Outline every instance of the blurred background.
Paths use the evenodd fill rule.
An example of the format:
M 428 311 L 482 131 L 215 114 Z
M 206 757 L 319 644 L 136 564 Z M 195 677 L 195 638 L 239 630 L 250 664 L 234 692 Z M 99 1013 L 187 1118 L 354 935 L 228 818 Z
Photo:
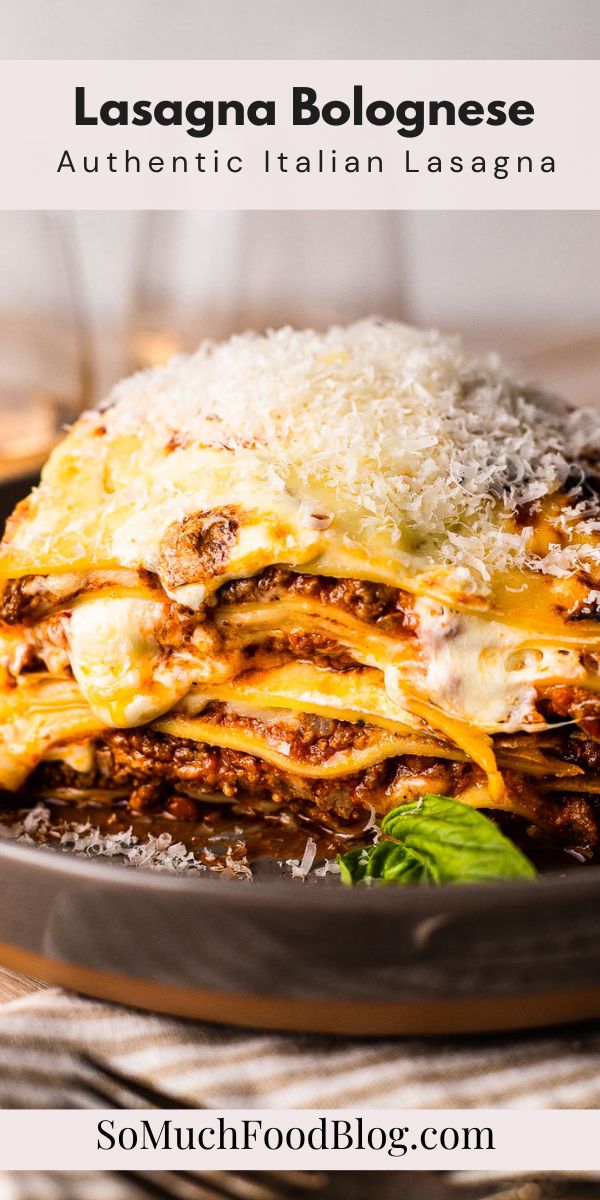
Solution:
M 600 58 L 600 29 L 597 0 L 418 0 L 302 0 L 252 0 L 173 0 L 169 6 L 162 0 L 103 0 L 101 5 L 72 0 L 2 0 L 0 7 L 0 32 L 3 57 L 18 58 L 358 58 Z
M 124 373 L 196 344 L 203 337 L 289 321 L 317 326 L 374 312 L 461 332 L 473 348 L 494 347 L 522 363 L 527 372 L 579 402 L 596 401 L 600 376 L 600 214 L 595 212 L 419 212 L 399 213 L 97 212 L 36 214 L 0 213 L 0 478 L 37 466 L 62 424 L 100 397 Z M 0 9 L 2 52 L 6 58 L 475 58 L 600 58 L 600 13 L 598 0 L 402 0 L 253 0 L 172 0 L 104 0 L 101 6 L 65 0 L 1 0 Z
M 203 337 L 223 337 L 239 330 L 291 324 L 321 327 L 374 313 L 462 334 L 469 348 L 498 350 L 537 380 L 583 404 L 600 400 L 600 212 L 166 212 L 0 212 L 0 480 L 34 471 L 63 427 L 83 408 L 98 401 L 121 375 L 165 361 L 173 353 L 194 347 Z

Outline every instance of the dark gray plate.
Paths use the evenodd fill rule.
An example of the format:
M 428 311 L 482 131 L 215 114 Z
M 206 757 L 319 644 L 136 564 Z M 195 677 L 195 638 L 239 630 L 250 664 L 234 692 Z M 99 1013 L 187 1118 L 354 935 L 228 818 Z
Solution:
M 250 883 L 189 875 L 175 877 L 39 847 L 0 841 L 0 961 L 20 971 L 94 995 L 157 1010 L 222 1022 L 274 1028 L 367 1034 L 456 1032 L 536 1026 L 600 1016 L 600 962 L 599 943 L 600 867 L 586 867 L 544 877 L 537 883 L 444 888 L 349 890 L 266 876 Z M 15 488 L 4 503 L 10 508 L 17 497 Z
M 228 1023 L 362 1034 L 443 1032 L 522 1027 L 600 1016 L 600 955 L 598 951 L 599 867 L 574 871 L 570 878 L 548 877 L 534 883 L 439 888 L 359 889 L 313 886 L 300 880 L 264 880 L 251 883 L 187 875 L 179 877 L 91 860 L 41 847 L 4 842 L 0 844 L 0 961 L 14 968 L 86 992 L 139 1006 Z

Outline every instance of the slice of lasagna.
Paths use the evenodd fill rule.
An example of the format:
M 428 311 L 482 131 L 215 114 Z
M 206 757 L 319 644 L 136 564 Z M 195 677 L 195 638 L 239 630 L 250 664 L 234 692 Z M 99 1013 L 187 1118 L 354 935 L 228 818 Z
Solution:
M 117 387 L 103 409 L 84 414 L 46 464 L 41 483 L 10 518 L 0 550 L 0 786 L 7 791 L 173 812 L 216 795 L 298 812 L 334 827 L 435 791 L 471 805 L 519 815 L 531 827 L 589 853 L 596 841 L 600 801 L 600 476 L 595 473 L 600 446 L 600 418 L 523 386 L 494 359 L 473 362 L 455 340 L 389 323 L 365 321 L 350 328 L 240 336 L 134 377 Z

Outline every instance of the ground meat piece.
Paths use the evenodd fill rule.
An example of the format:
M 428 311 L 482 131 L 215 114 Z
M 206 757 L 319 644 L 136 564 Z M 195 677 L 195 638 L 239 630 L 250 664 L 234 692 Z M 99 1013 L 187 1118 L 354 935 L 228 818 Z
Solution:
M 193 613 L 179 605 L 172 603 L 165 608 L 164 614 L 155 626 L 153 631 L 155 639 L 160 645 L 169 649 L 180 648 L 189 644 L 198 623 L 203 620 L 204 613 Z M 221 639 L 215 628 L 214 633 L 215 642 L 221 643 Z
M 365 770 L 333 779 L 309 779 L 278 768 L 250 754 L 221 748 L 140 728 L 135 730 L 106 730 L 97 743 L 95 773 L 81 775 L 62 763 L 54 762 L 39 766 L 31 780 L 31 789 L 63 787 L 130 789 L 134 807 L 164 806 L 176 794 L 199 800 L 218 792 L 229 798 L 271 798 L 282 807 L 301 808 L 302 812 L 326 822 L 328 818 L 351 821 L 370 808 L 383 812 L 391 805 L 386 790 L 395 773 L 394 760 L 387 760 Z
M 541 798 L 532 815 L 532 823 L 538 825 L 551 834 L 556 840 L 586 851 L 594 847 L 598 844 L 598 825 L 594 810 L 594 806 L 587 795 L 553 792 L 551 797 Z
M 330 666 L 337 670 L 356 669 L 358 664 L 351 652 L 329 637 L 316 633 L 297 630 L 287 630 L 264 636 L 260 636 L 256 641 L 245 644 L 243 650 L 246 667 L 270 667 L 283 664 L 294 658 L 307 660 Z M 222 633 L 226 644 L 234 650 L 239 647 L 239 639 L 235 634 L 230 638 L 226 628 Z
M 70 674 L 67 641 L 67 616 L 63 613 L 57 613 L 36 624 L 24 627 L 20 638 L 8 660 L 8 667 L 11 674 L 16 677 L 29 671 L 39 671 L 46 670 L 56 676 Z
M 600 695 L 583 688 L 560 684 L 538 690 L 540 711 L 551 719 L 556 716 L 571 718 L 579 723 L 591 737 L 600 737 Z
M 50 581 L 41 576 L 28 575 L 16 580 L 11 580 L 6 584 L 0 603 L 0 621 L 10 625 L 37 619 L 45 614 L 55 603 L 73 594 L 73 585 L 69 576 L 67 582 L 62 582 L 60 578 Z
M 218 599 L 220 603 L 231 604 L 253 603 L 281 599 L 290 594 L 314 598 L 321 604 L 329 604 L 349 612 L 358 619 L 370 623 L 395 619 L 407 629 L 411 628 L 412 597 L 400 589 L 356 579 L 340 579 L 297 573 L 286 567 L 270 567 L 253 578 L 228 582 L 219 590 Z
M 562 793 L 555 791 L 544 793 L 536 790 L 534 781 L 511 770 L 503 772 L 508 796 L 515 802 L 517 808 L 531 825 L 539 827 L 554 840 L 585 850 L 595 846 L 598 841 L 598 828 L 593 797 L 566 792 Z
M 23 588 L 24 580 L 10 580 L 5 587 L 0 602 L 0 620 L 7 624 L 15 624 L 22 620 L 28 608 L 29 598 L 24 595 Z
M 321 717 L 310 714 L 299 714 L 299 727 L 291 742 L 291 754 L 293 758 L 317 764 L 325 762 L 336 753 L 352 749 L 360 749 L 367 746 L 372 742 L 374 732 L 372 727 L 359 724 Z
M 29 785 L 34 792 L 40 787 L 46 790 L 68 788 L 86 791 L 98 786 L 98 773 L 95 769 L 85 772 L 79 771 L 61 760 L 44 762 L 36 768 L 31 777 Z
M 600 775 L 600 744 L 578 731 L 569 733 L 564 738 L 560 750 L 560 757 L 565 761 L 580 766 L 593 775 Z
M 134 808 L 168 808 L 175 796 L 204 801 L 218 793 L 227 798 L 240 798 L 246 804 L 267 798 L 278 805 L 335 828 L 337 823 L 355 821 L 369 808 L 379 814 L 429 791 L 458 796 L 467 786 L 484 780 L 480 769 L 473 765 L 410 755 L 384 760 L 362 771 L 331 779 L 309 779 L 275 766 L 252 755 L 160 733 L 149 728 L 105 731 L 96 745 L 96 771 L 80 774 L 65 764 L 55 762 L 39 765 L 28 786 L 31 791 L 63 787 L 113 789 L 116 796 L 129 793 Z M 599 841 L 595 807 L 600 798 L 568 793 L 538 793 L 533 782 L 508 770 L 504 774 L 508 794 L 516 803 L 523 819 L 557 841 L 589 852 Z
M 313 811 L 333 810 L 338 816 L 349 819 L 362 807 L 361 798 L 356 792 L 362 772 L 334 780 L 309 780 L 281 770 L 249 754 L 165 735 L 147 733 L 140 731 L 116 731 L 103 737 L 98 753 L 99 774 L 104 782 L 112 779 L 117 786 L 124 783 L 138 784 L 151 780 L 155 790 L 152 798 L 156 801 L 165 790 L 177 790 L 193 798 L 217 792 L 230 798 L 240 795 L 272 796 L 281 805 L 299 803 Z
M 189 515 L 169 526 L 161 540 L 159 553 L 160 575 L 169 587 L 177 587 L 209 580 L 224 570 L 229 560 L 240 524 L 240 512 L 234 505 L 216 509 L 211 509 Z
M 316 661 L 321 661 L 338 669 L 350 668 L 356 666 L 356 660 L 348 650 L 333 639 L 321 634 L 296 630 L 290 630 L 280 634 L 278 640 L 282 646 L 287 646 L 294 657 Z
M 141 568 L 136 571 L 119 571 L 114 579 L 110 572 L 92 572 L 88 575 L 73 573 L 53 576 L 29 575 L 8 582 L 0 599 L 0 620 L 7 624 L 17 624 L 36 621 L 48 614 L 56 606 L 66 604 L 81 594 L 110 587 L 113 582 L 134 584 L 138 582 L 145 587 L 160 590 L 160 583 L 152 572 Z
M 130 808 L 135 811 L 143 811 L 151 806 L 157 795 L 160 789 L 154 781 L 146 783 L 138 784 L 132 789 L 128 803 Z
M 428 793 L 447 795 L 454 795 L 467 786 L 467 782 L 478 782 L 484 778 L 481 772 L 471 764 L 456 763 L 446 760 L 414 755 L 408 755 L 397 759 L 395 773 L 389 789 L 396 803 L 408 802 Z
M 195 822 L 199 821 L 201 817 L 200 805 L 187 797 L 176 795 L 166 804 L 166 811 L 178 821 Z
M 385 808 L 381 810 L 381 797 L 384 796 L 389 787 L 394 775 L 394 762 L 386 759 L 369 767 L 363 771 L 355 789 L 356 801 L 364 808 L 385 811 L 389 806 L 386 801 Z
M 216 726 L 249 728 L 259 736 L 265 737 L 276 746 L 284 742 L 289 746 L 289 759 L 314 764 L 324 763 L 335 754 L 347 750 L 364 748 L 379 738 L 379 729 L 362 723 L 331 719 L 308 713 L 298 713 L 293 723 L 287 722 L 263 721 L 261 717 L 245 714 L 242 721 L 234 709 L 223 703 L 213 701 L 203 709 L 202 717 Z

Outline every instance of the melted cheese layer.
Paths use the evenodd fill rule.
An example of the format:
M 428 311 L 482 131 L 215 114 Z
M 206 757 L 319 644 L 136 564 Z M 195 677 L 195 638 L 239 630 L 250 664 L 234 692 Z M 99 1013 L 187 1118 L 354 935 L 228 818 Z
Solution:
M 598 414 L 577 412 L 525 388 L 497 363 L 472 362 L 453 341 L 391 324 L 363 322 L 347 330 L 293 332 L 236 339 L 122 384 L 104 411 L 85 414 L 48 460 L 40 485 L 12 516 L 0 549 L 0 581 L 44 575 L 58 579 L 57 595 L 70 579 L 92 588 L 76 598 L 68 626 L 68 661 L 94 720 L 108 727 L 128 727 L 161 719 L 196 720 L 195 714 L 173 713 L 195 689 L 228 687 L 248 664 L 245 649 L 284 635 L 320 635 L 373 673 L 366 678 L 274 676 L 261 680 L 288 707 L 310 705 L 366 717 L 386 733 L 401 728 L 453 743 L 485 770 L 495 799 L 503 790 L 490 735 L 540 728 L 535 688 L 560 682 L 598 692 L 600 676 L 585 664 L 585 650 L 600 651 L 600 629 L 590 620 L 569 624 L 568 611 L 594 611 L 600 574 L 598 525 L 583 492 L 579 507 L 563 488 L 572 463 L 581 460 L 583 477 L 600 433 Z M 253 576 L 276 563 L 304 573 L 382 583 L 414 594 L 417 637 L 403 638 L 312 600 L 290 597 L 278 603 L 219 606 L 213 612 L 217 632 L 201 625 L 173 646 L 161 634 L 166 596 L 196 613 L 229 580 Z M 15 663 L 35 661 L 35 645 L 11 631 L 0 646 L 0 667 L 10 692 Z M 157 581 L 156 594 L 143 594 L 135 584 L 95 595 L 96 584 L 122 572 L 150 571 Z M 62 646 L 44 660 L 51 671 L 64 669 Z M 270 698 L 255 678 L 255 702 L 263 704 Z M 32 763 L 40 750 L 33 737 Z
M 265 673 L 262 687 L 259 672 L 249 673 L 245 682 L 216 685 L 211 689 L 196 689 L 192 707 L 205 706 L 209 699 L 228 699 L 226 720 L 210 712 L 196 716 L 175 713 L 162 718 L 150 727 L 160 732 L 256 756 L 282 770 L 307 779 L 340 779 L 384 760 L 408 755 L 459 762 L 469 759 L 451 740 L 401 724 L 389 699 L 383 708 L 379 689 L 373 690 L 373 671 L 343 673 L 343 705 L 338 687 L 332 688 L 334 672 L 308 664 L 291 664 Z M 0 698 L 0 787 L 16 790 L 23 784 L 32 765 L 45 760 L 63 760 L 76 770 L 87 771 L 94 769 L 94 744 L 104 729 L 84 700 L 75 681 L 33 674 L 25 676 Z M 363 724 L 355 703 L 378 710 L 374 720 L 362 731 L 358 743 L 333 753 L 317 764 L 292 752 L 292 741 L 299 724 L 298 711 L 291 707 L 264 708 L 264 697 L 281 702 L 287 694 L 302 694 L 306 710 Z M 542 789 L 558 787 L 562 790 L 598 790 L 598 780 L 581 780 L 581 769 L 547 757 L 539 748 L 499 749 L 500 763 L 531 776 L 543 775 Z M 498 793 L 483 782 L 469 785 L 459 793 L 464 802 L 483 808 L 498 807 L 531 819 L 531 796 L 517 791 Z M 379 811 L 398 803 L 401 790 L 412 781 L 419 787 L 419 778 L 401 776 L 378 800 Z M 262 702 L 259 708 L 252 706 L 256 687 Z
M 8 790 L 16 790 L 24 783 L 31 771 L 56 744 L 92 737 L 100 732 L 103 726 L 83 698 L 76 683 L 68 680 L 54 680 L 46 676 L 27 675 L 20 678 L 11 689 L 0 693 L 0 786 Z
M 186 644 L 179 648 L 170 649 L 159 642 L 156 632 L 168 613 L 168 606 L 162 603 L 129 597 L 102 596 L 97 598 L 84 597 L 74 609 L 69 624 L 69 661 L 82 693 L 99 720 L 109 727 L 131 727 L 145 723 L 168 711 L 187 693 L 193 684 L 211 680 L 219 681 L 235 674 L 240 664 L 235 652 L 220 653 L 218 638 L 202 625 L 197 625 Z
M 419 638 L 393 637 L 333 606 L 298 597 L 265 603 L 216 608 L 215 623 L 197 624 L 179 646 L 164 646 L 157 632 L 169 614 L 168 602 L 112 592 L 83 594 L 74 605 L 68 625 L 68 655 L 75 679 L 96 720 L 105 727 L 131 727 L 153 721 L 185 703 L 192 714 L 201 696 L 332 715 L 340 719 L 363 720 L 397 732 L 411 730 L 451 743 L 486 772 L 490 794 L 498 800 L 504 788 L 489 734 L 530 730 L 543 724 L 535 709 L 536 684 L 567 680 L 579 686 L 598 686 L 575 649 L 546 644 L 535 650 L 530 634 L 490 619 L 489 615 L 459 613 L 423 597 L 413 604 Z M 312 631 L 345 648 L 364 669 L 336 671 L 301 662 L 239 678 L 245 646 L 285 631 L 305 634 Z M 172 715 L 175 721 L 188 720 L 184 712 Z
M 357 662 L 376 671 L 370 676 L 369 703 L 381 715 L 385 715 L 385 692 L 397 708 L 415 712 L 414 703 L 426 704 L 459 723 L 486 734 L 527 730 L 542 723 L 536 712 L 536 685 L 563 682 L 590 688 L 598 687 L 598 677 L 585 668 L 578 650 L 547 645 L 535 650 L 530 636 L 482 616 L 460 614 L 420 597 L 414 604 L 419 627 L 419 639 L 395 638 L 328 606 L 296 599 L 217 610 L 216 625 L 227 641 L 223 647 L 209 625 L 197 625 L 187 642 L 176 648 L 164 647 L 155 634 L 166 614 L 165 604 L 136 597 L 85 596 L 72 610 L 68 636 L 70 665 L 82 691 L 96 715 L 109 726 L 126 727 L 149 722 L 174 707 L 195 685 L 218 683 L 234 678 L 242 667 L 241 649 L 285 631 L 302 635 L 313 632 L 346 649 Z M 343 671 L 327 676 L 329 690 L 347 696 Z M 289 672 L 286 687 L 288 701 L 300 676 Z M 356 707 L 367 702 L 363 689 L 357 696 Z M 378 685 L 381 695 L 378 705 L 374 701 Z M 350 676 L 358 688 L 357 674 Z

